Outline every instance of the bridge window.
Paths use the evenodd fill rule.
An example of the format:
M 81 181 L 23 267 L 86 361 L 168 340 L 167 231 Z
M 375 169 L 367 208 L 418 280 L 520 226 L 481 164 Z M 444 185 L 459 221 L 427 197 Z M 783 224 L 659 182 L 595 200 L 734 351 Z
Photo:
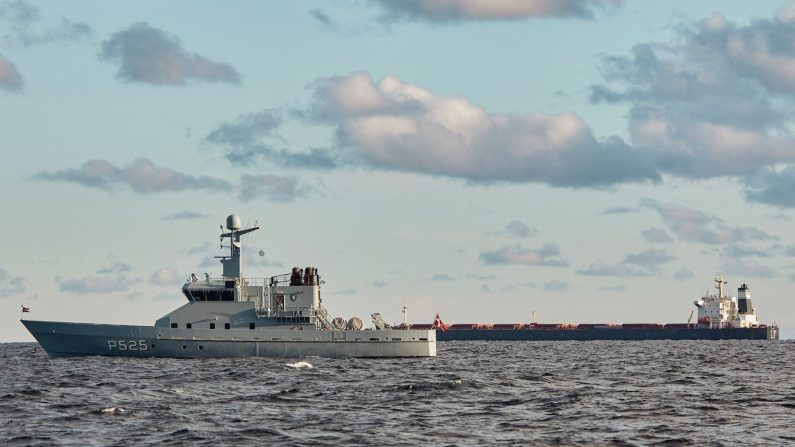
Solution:
M 210 323 L 210 329 L 215 329 L 215 323 Z
M 250 329 L 253 330 L 255 329 L 255 323 L 250 323 L 249 326 Z
M 186 297 L 189 301 L 194 301 L 194 299 L 191 295 L 189 291 L 185 290 L 183 292 Z
M 178 328 L 178 323 L 171 323 L 170 327 L 173 328 Z
M 230 323 L 225 323 L 225 329 L 228 329 L 226 330 L 230 329 L 231 326 Z
M 221 292 L 221 301 L 234 301 L 234 291 L 232 290 L 226 290 Z
M 186 326 L 187 329 L 191 329 L 192 327 L 192 323 L 187 323 Z

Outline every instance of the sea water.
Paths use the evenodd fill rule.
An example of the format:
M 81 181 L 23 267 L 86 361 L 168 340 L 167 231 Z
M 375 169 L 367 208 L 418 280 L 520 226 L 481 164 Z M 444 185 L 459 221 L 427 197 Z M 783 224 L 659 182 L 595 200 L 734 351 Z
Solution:
M 200 359 L 193 360 L 92 357 L 49 358 L 36 343 L 0 343 L 0 444 L 17 445 L 426 445 L 795 445 L 795 341 L 629 341 L 549 342 L 439 342 L 438 357 L 411 359 L 351 359 L 302 358 Z

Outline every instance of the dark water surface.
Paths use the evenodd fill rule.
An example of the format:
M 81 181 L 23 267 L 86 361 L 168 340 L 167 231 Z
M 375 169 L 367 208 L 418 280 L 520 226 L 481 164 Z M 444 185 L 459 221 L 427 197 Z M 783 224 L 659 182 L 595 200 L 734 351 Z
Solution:
M 573 445 L 795 445 L 795 341 L 654 341 L 632 342 L 596 341 L 592 342 L 450 342 L 438 344 L 439 357 L 423 359 L 222 359 L 198 360 L 110 358 L 95 357 L 50 359 L 35 343 L 0 343 L 0 444 L 17 445 Z M 300 361 L 311 363 L 312 367 L 296 367 Z

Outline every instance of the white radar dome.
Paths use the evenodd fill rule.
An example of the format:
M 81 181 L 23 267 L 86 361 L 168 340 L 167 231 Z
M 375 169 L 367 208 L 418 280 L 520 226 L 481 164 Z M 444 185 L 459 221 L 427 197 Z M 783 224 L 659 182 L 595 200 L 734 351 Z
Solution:
M 239 216 L 232 214 L 227 217 L 226 224 L 227 229 L 232 230 L 237 230 L 241 229 L 241 221 Z

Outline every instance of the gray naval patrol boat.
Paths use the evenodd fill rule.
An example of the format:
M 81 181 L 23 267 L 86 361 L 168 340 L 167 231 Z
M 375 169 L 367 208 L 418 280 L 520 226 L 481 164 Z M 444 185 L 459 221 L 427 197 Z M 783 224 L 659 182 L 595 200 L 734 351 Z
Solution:
M 341 318 L 329 319 L 327 311 L 321 306 L 320 288 L 321 282 L 315 267 L 293 268 L 292 273 L 261 279 L 246 278 L 241 273 L 241 236 L 260 228 L 241 229 L 240 217 L 230 214 L 226 224 L 228 232 L 221 234 L 221 240 L 229 239 L 230 255 L 218 257 L 223 265 L 223 278 L 214 279 L 207 275 L 202 280 L 192 274 L 181 290 L 189 302 L 157 320 L 154 326 L 137 326 L 21 320 L 25 326 L 50 356 L 100 355 L 111 356 L 188 358 L 211 357 L 287 357 L 310 356 L 333 357 L 424 357 L 436 355 L 436 330 L 389 330 L 378 313 L 371 315 L 377 329 L 362 329 L 363 323 L 357 316 L 347 321 Z

